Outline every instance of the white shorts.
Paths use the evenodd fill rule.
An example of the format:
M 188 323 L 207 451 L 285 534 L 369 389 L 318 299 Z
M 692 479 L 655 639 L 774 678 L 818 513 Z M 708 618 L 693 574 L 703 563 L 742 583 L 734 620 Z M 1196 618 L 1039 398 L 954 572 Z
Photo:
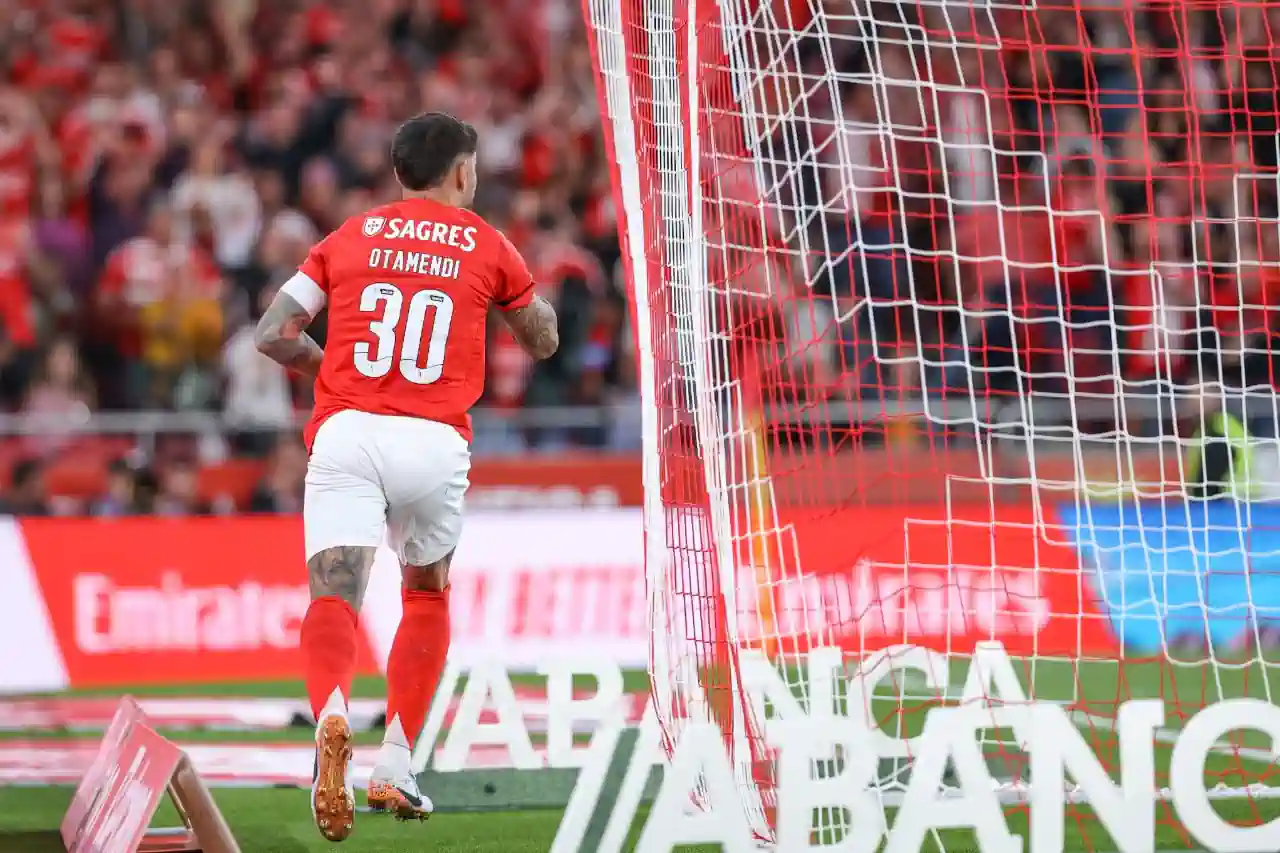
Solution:
M 456 547 L 461 533 L 464 496 L 469 484 L 470 453 L 468 444 L 453 427 L 429 420 L 344 410 L 325 420 L 315 437 L 307 471 L 303 516 L 306 555 L 308 560 L 321 551 L 338 546 L 379 546 L 386 539 L 405 565 L 427 565 L 444 557 Z

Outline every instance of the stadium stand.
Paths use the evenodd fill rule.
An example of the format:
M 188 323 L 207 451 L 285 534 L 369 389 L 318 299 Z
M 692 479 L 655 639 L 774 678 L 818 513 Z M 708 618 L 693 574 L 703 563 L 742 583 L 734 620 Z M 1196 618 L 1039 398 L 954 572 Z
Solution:
M 53 507 L 14 496 L 13 508 L 28 511 L 190 509 L 180 496 L 194 473 L 200 505 L 266 510 L 292 507 L 301 469 L 279 461 L 296 455 L 291 430 L 309 404 L 308 391 L 254 351 L 250 334 L 257 313 L 315 240 L 347 216 L 398 195 L 385 151 L 392 127 L 405 116 L 427 108 L 455 113 L 477 125 L 482 139 L 480 211 L 519 244 L 565 321 L 561 355 L 536 369 L 503 330 L 494 329 L 487 414 L 479 420 L 477 452 L 634 446 L 634 431 L 615 427 L 633 396 L 625 306 L 614 272 L 618 249 L 586 43 L 577 11 L 567 3 L 359 2 L 99 2 L 92 0 L 5 3 L 0 19 L 0 346 L 0 472 L 20 468 L 27 490 L 58 497 Z M 132 470 L 137 499 L 111 498 Z
M 397 194 L 384 151 L 394 123 L 423 108 L 450 111 L 477 125 L 481 133 L 479 210 L 518 243 L 563 317 L 561 355 L 535 370 L 511 339 L 493 330 L 486 411 L 478 418 L 476 453 L 636 448 L 634 373 L 606 155 L 601 144 L 589 56 L 577 6 L 568 0 L 325 0 L 109 3 L 104 0 L 27 0 L 0 10 L 0 352 L 0 471 L 22 474 L 9 503 L 19 512 L 267 510 L 293 508 L 300 479 L 292 428 L 308 405 L 307 392 L 254 352 L 249 334 L 260 307 L 315 240 L 343 218 Z M 1241 357 L 1244 382 L 1270 381 L 1272 345 L 1223 347 L 1222 340 L 1272 335 L 1267 312 L 1239 311 L 1238 297 L 1266 306 L 1280 247 L 1274 226 L 1235 246 L 1216 237 L 1212 223 L 1231 217 L 1276 220 L 1276 79 L 1268 52 L 1276 11 L 1245 8 L 1256 19 L 1227 33 L 1214 4 L 1146 3 L 1138 10 L 1099 1 L 1082 33 L 1070 11 L 1037 16 L 1046 50 L 988 52 L 974 69 L 933 68 L 982 79 L 994 127 L 982 128 L 972 90 L 921 108 L 920 121 L 991 135 L 999 149 L 1046 156 L 1048 182 L 1014 154 L 989 168 L 951 166 L 972 179 L 946 191 L 957 203 L 956 247 L 941 246 L 938 156 L 966 157 L 964 138 L 946 150 L 898 151 L 899 162 L 919 164 L 890 182 L 866 131 L 811 140 L 809 242 L 842 259 L 820 276 L 801 274 L 783 250 L 765 277 L 789 276 L 816 298 L 782 297 L 751 321 L 750 334 L 778 351 L 767 398 L 806 406 L 798 394 L 865 400 L 890 385 L 898 401 L 963 386 L 975 366 L 998 396 L 1003 359 L 1023 346 L 1050 376 L 1069 357 L 1075 376 L 1105 394 L 1111 362 L 1097 352 L 1123 349 L 1122 378 L 1140 380 L 1160 358 L 1187 384 Z M 1073 323 L 1099 321 L 1077 340 L 1013 339 L 998 315 L 962 332 L 962 320 L 988 308 L 1033 314 L 1060 309 L 1041 281 L 1008 282 L 978 264 L 954 274 L 927 259 L 948 251 L 965 258 L 988 258 L 996 184 L 1020 195 L 1050 189 L 1051 198 L 1018 201 L 1104 216 L 1109 259 L 1096 241 L 1016 212 L 1003 223 L 1022 259 L 1087 268 L 1069 275 Z M 1161 268 L 1172 312 L 1146 323 L 1137 318 L 1141 294 L 1111 292 L 1088 266 Z M 846 121 L 873 129 L 878 106 L 856 85 L 840 95 Z M 834 128 L 830 91 L 804 93 L 815 127 Z M 865 296 L 878 306 L 840 327 L 830 306 Z M 862 58 L 845 39 L 846 56 L 798 57 L 798 62 L 834 62 L 856 76 Z M 934 311 L 902 310 L 907 272 Z M 868 212 L 861 245 L 848 252 L 852 209 Z M 896 235 L 885 213 L 906 205 L 913 233 Z M 1139 42 L 1150 59 L 1139 69 L 1114 60 Z M 898 354 L 893 368 L 863 350 L 872 338 Z M 888 107 L 906 117 L 918 102 L 905 88 Z M 1116 301 L 1129 313 L 1114 329 L 1105 320 Z M 1259 44 L 1223 44 L 1253 33 Z M 927 312 L 937 328 L 912 327 Z M 728 170 L 719 193 L 736 192 Z M 1080 103 L 1045 93 L 1081 93 Z M 905 61 L 891 49 L 880 62 Z

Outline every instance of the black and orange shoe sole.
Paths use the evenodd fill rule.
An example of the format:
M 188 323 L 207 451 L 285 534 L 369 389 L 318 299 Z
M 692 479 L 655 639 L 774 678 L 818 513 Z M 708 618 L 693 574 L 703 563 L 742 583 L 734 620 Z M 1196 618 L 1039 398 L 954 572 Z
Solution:
M 352 753 L 350 725 L 340 716 L 329 716 L 321 722 L 317 731 L 317 756 L 313 800 L 316 826 L 328 841 L 338 842 L 344 840 L 353 832 L 355 803 L 347 786 L 347 775 Z

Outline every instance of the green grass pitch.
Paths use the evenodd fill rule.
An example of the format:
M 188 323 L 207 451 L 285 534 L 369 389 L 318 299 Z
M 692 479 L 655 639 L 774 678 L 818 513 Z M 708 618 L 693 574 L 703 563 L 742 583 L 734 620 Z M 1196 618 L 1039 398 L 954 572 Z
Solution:
M 438 814 L 425 823 L 401 823 L 382 815 L 358 814 L 354 834 L 339 846 L 323 840 L 311 820 L 306 790 L 219 788 L 213 792 L 244 853 L 306 853 L 310 851 L 339 850 L 343 853 L 418 853 L 429 850 L 457 853 L 547 853 L 557 830 L 559 814 L 551 811 L 486 814 Z M 68 787 L 47 788 L 0 788 L 0 850 L 28 853 L 66 853 L 55 830 L 72 794 Z M 177 815 L 167 803 L 157 816 L 154 826 L 177 826 Z
M 1113 715 L 1116 699 L 1163 698 L 1168 710 L 1167 731 L 1173 735 L 1188 715 L 1218 699 L 1250 696 L 1274 701 L 1280 686 L 1277 666 L 1257 664 L 1169 664 L 1104 661 L 1079 663 L 1015 660 L 1023 685 L 1039 698 L 1073 702 L 1104 718 Z M 354 835 L 337 849 L 353 853 L 403 853 L 432 850 L 466 853 L 546 853 L 562 817 L 558 810 L 441 812 L 425 823 L 402 824 L 380 815 L 359 814 Z M 312 825 L 305 790 L 217 788 L 213 792 L 245 853 L 301 853 L 332 849 Z M 63 851 L 56 830 L 71 794 L 70 788 L 0 788 L 0 851 Z M 204 686 L 174 685 L 130 691 L 136 695 L 218 695 L 302 697 L 300 682 L 270 682 Z M 1116 849 L 1086 807 L 1068 807 L 1064 851 L 1103 851 Z M 1275 785 L 1276 763 L 1245 760 L 1225 754 L 1211 757 L 1207 770 L 1213 780 L 1232 784 L 1263 779 Z M 882 690 L 872 703 L 886 730 L 915 735 L 923 721 L 925 704 L 900 703 Z M 177 740 L 219 742 L 310 740 L 310 730 L 297 728 L 265 733 L 202 731 L 164 732 Z M 1280 800 L 1219 802 L 1218 812 L 1235 821 L 1249 823 L 1280 817 Z M 1157 806 L 1157 849 L 1176 850 L 1193 846 L 1165 804 Z M 1097 720 L 1081 723 L 1099 753 L 1113 758 L 1114 738 Z M 971 833 L 947 833 L 942 838 L 946 853 L 969 853 L 978 849 Z M 386 695 L 381 678 L 359 679 L 353 692 L 357 698 L 376 698 Z M 988 733 L 996 745 L 990 766 L 996 773 L 1009 760 L 998 733 Z M 1010 829 L 1019 834 L 1026 832 L 1026 810 L 1020 807 L 1009 812 Z M 167 804 L 156 817 L 155 826 L 173 826 L 178 818 Z M 1167 769 L 1168 749 L 1157 744 L 1157 770 Z M 956 663 L 950 679 L 956 687 L 963 681 L 964 663 Z M 639 687 L 645 680 L 642 673 L 627 673 L 627 687 Z M 67 737 L 67 732 L 23 733 L 17 737 Z M 907 695 L 929 695 L 922 685 L 907 684 Z M 380 732 L 361 734 L 359 743 L 377 743 Z M 1260 747 L 1270 746 L 1246 737 L 1237 744 Z M 120 690 L 97 692 L 114 696 Z M 702 853 L 686 847 L 681 853 Z M 941 850 L 932 843 L 925 851 Z
M 323 839 L 311 819 L 306 789 L 217 787 L 212 792 L 244 853 L 306 853 L 337 849 L 345 853 L 419 853 L 428 849 L 456 853 L 547 853 L 562 818 L 558 810 L 438 813 L 425 823 L 401 823 L 383 815 L 359 813 L 354 834 L 338 847 Z M 70 787 L 0 787 L 0 851 L 22 853 L 66 853 L 56 832 L 73 792 Z M 79 695 L 192 696 L 223 696 L 300 697 L 305 695 L 301 682 L 250 682 L 209 686 L 167 685 L 141 688 L 79 691 Z M 230 732 L 203 730 L 161 731 L 175 740 L 189 742 L 309 741 L 312 736 L 309 729 L 294 728 L 267 732 Z M 385 681 L 379 678 L 360 678 L 353 687 L 353 698 L 379 698 L 385 696 Z M 178 826 L 178 816 L 166 799 L 153 822 L 154 827 Z M 66 731 L 0 733 L 0 738 L 40 739 L 69 737 Z M 644 673 L 627 673 L 625 686 L 635 690 L 648 682 Z M 375 744 L 381 741 L 381 731 L 359 733 L 356 743 Z

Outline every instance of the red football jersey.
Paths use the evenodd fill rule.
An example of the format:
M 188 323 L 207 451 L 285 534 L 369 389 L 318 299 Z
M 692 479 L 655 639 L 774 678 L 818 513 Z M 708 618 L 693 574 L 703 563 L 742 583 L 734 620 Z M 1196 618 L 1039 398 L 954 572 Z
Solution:
M 308 448 L 321 424 L 332 414 L 345 409 L 422 418 L 452 425 L 468 440 L 472 437 L 469 411 L 484 391 L 486 322 L 491 305 L 508 312 L 528 305 L 533 299 L 533 279 L 524 260 L 504 235 L 471 211 L 419 198 L 388 204 L 348 220 L 311 250 L 298 272 L 316 284 L 330 307 L 325 355 L 315 385 L 315 409 L 304 434 Z

